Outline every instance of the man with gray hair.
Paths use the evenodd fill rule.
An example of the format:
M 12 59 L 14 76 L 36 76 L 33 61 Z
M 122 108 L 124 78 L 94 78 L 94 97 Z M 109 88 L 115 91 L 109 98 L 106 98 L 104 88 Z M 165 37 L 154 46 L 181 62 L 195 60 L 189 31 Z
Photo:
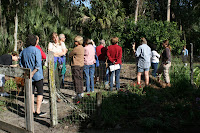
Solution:
M 141 84 L 141 76 L 144 71 L 145 79 L 145 85 L 147 85 L 148 87 L 149 83 L 149 71 L 151 64 L 151 56 L 152 58 L 151 48 L 147 45 L 147 41 L 143 36 L 140 40 L 141 45 L 139 46 L 138 47 L 136 51 L 135 48 L 135 42 L 132 47 L 133 47 L 133 52 L 134 52 L 136 57 L 138 58 L 137 69 L 137 84 Z
M 99 76 L 99 80 L 100 82 L 105 81 L 106 69 L 106 64 L 105 64 L 107 57 L 107 48 L 105 47 L 106 43 L 105 45 L 105 40 L 101 39 L 103 40 L 100 40 L 100 45 L 96 47 L 96 53 L 98 57 L 100 66 L 99 67 L 96 72 L 97 72 L 97 76 Z
M 63 42 L 65 46 L 65 41 L 66 39 L 64 34 L 59 34 L 60 43 L 62 44 Z M 66 70 L 63 70 L 61 74 L 62 74 L 62 77 L 61 88 L 64 88 L 64 82 L 65 74 Z M 64 60 L 63 65 L 66 65 L 66 57 L 64 54 L 63 58 Z M 66 54 L 68 50 L 66 47 Z M 65 66 L 65 68 L 66 68 L 66 67 Z

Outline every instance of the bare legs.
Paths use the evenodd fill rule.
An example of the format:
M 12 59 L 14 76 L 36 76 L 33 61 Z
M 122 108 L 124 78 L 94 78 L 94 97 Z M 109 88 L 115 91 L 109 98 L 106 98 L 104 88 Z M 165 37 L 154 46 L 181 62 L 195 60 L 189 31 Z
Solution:
M 37 105 L 36 112 L 39 114 L 41 111 L 40 110 L 43 97 L 43 95 L 38 95 L 37 98 Z M 34 93 L 32 96 L 32 103 L 33 109 L 33 113 L 35 113 L 34 104 Z
M 145 71 L 144 73 L 145 77 L 145 85 L 149 85 L 149 71 Z M 140 84 L 141 84 L 141 77 L 142 73 L 140 72 L 138 72 L 137 75 L 137 83 Z
M 146 71 L 144 72 L 145 76 L 145 85 L 147 85 L 148 87 L 149 83 L 149 71 Z

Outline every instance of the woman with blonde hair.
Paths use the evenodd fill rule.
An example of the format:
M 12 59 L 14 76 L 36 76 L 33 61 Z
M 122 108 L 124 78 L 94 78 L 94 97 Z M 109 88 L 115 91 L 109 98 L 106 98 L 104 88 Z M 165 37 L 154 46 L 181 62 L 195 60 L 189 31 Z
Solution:
M 157 72 L 158 76 L 158 81 L 160 81 L 161 73 L 163 73 L 164 79 L 166 83 L 166 86 L 170 87 L 171 86 L 170 81 L 169 70 L 171 66 L 171 46 L 169 45 L 169 41 L 167 40 L 165 40 L 162 45 L 163 45 L 164 49 L 164 51 L 163 51 L 161 56 L 162 58 L 162 62 Z
M 69 56 L 71 59 L 71 63 L 72 77 L 75 89 L 76 95 L 75 99 L 76 98 L 82 98 L 83 96 L 83 75 L 84 59 L 84 47 L 82 46 L 83 42 L 83 37 L 79 36 L 76 36 L 74 39 L 75 48 L 70 52 Z

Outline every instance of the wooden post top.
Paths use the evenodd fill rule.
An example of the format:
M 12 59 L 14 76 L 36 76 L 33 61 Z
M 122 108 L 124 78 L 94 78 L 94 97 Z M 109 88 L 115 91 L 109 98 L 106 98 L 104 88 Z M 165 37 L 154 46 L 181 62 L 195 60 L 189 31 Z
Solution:
M 17 67 L 13 67 L 6 65 L 0 65 L 0 74 L 2 74 L 13 77 L 19 77 L 27 79 L 31 79 L 30 76 L 31 72 L 29 68 L 23 68 Z

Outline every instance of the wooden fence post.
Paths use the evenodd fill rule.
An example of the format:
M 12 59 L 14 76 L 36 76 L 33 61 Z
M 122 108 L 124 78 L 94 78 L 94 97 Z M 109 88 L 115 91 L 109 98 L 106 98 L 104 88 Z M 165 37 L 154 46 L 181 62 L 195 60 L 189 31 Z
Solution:
M 195 86 L 194 85 L 193 78 L 193 43 L 190 43 L 191 47 L 190 61 L 190 71 L 191 71 L 190 75 L 191 81 L 191 85 Z
M 97 127 L 100 126 L 101 118 L 101 111 L 102 97 L 102 92 L 98 92 L 96 93 L 97 105 L 97 115 L 96 119 L 97 117 L 96 121 L 96 125 Z
M 50 103 L 50 114 L 51 126 L 54 126 L 58 124 L 57 115 L 57 107 L 56 98 L 57 100 L 56 93 L 55 79 L 54 70 L 54 57 L 53 52 L 49 51 L 48 56 L 48 74 L 49 90 L 49 95 L 50 99 L 49 97 Z
M 32 101 L 32 80 L 31 71 L 29 68 L 29 71 L 30 75 L 26 78 L 25 79 L 25 113 L 26 125 L 26 129 L 29 131 L 34 133 L 34 123 L 33 116 Z

